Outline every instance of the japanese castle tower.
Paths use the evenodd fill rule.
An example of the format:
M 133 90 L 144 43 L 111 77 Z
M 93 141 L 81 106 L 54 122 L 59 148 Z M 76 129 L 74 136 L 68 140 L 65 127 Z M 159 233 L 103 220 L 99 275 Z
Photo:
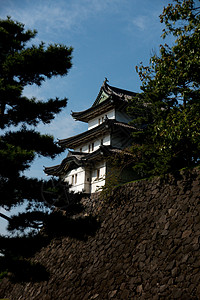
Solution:
M 68 149 L 68 156 L 58 165 L 50 167 L 45 167 L 44 172 L 48 175 L 58 176 L 70 184 L 70 191 L 89 193 L 93 193 L 99 190 L 105 183 L 108 167 L 107 158 L 121 152 L 124 149 L 131 145 L 131 133 L 134 127 L 128 124 L 130 120 L 131 120 L 126 111 L 128 100 L 132 98 L 135 94 L 135 93 L 108 85 L 106 78 L 103 84 L 96 99 L 91 107 L 83 111 L 77 112 L 72 112 L 72 117 L 76 120 L 88 123 L 88 130 L 77 135 L 64 139 L 59 140 L 59 145 Z

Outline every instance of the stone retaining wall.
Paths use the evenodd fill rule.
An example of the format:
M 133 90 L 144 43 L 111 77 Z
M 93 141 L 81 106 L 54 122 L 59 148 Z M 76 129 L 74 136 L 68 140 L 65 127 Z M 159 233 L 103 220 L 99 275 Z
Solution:
M 200 299 L 200 171 L 195 170 L 178 178 L 169 177 L 165 182 L 158 179 L 130 183 L 116 190 L 114 196 L 114 205 L 103 208 L 98 214 L 101 221 L 101 226 L 94 237 L 88 237 L 87 241 L 81 241 L 65 237 L 54 239 L 49 245 L 38 252 L 32 260 L 41 263 L 50 273 L 49 280 L 36 283 L 30 282 L 12 284 L 6 279 L 2 280 L 0 287 L 0 298 L 7 298 L 11 300 L 41 300 L 68 299 L 72 300 L 103 299 L 149 299 L 153 300 L 160 299 Z M 92 204 L 92 208 L 94 203 L 98 203 L 96 197 Z M 100 210 L 96 204 L 96 212 Z

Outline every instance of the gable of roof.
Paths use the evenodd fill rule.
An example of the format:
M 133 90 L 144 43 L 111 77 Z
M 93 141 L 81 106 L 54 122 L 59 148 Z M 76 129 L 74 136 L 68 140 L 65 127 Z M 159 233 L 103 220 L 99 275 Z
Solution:
M 136 93 L 122 89 L 111 86 L 107 84 L 108 80 L 106 79 L 105 79 L 95 100 L 93 104 L 90 108 L 83 111 L 77 112 L 72 112 L 72 117 L 76 120 L 87 122 L 91 119 L 115 107 L 123 104 L 127 105 L 129 100 L 133 98 L 136 94 Z
M 98 95 L 92 106 L 92 107 L 96 106 L 111 97 L 115 99 L 116 98 L 120 99 L 120 100 L 128 102 L 134 95 L 135 97 L 135 93 L 133 92 L 122 89 L 108 85 L 107 83 L 108 81 L 106 77 L 105 79 L 102 86 L 101 87 Z

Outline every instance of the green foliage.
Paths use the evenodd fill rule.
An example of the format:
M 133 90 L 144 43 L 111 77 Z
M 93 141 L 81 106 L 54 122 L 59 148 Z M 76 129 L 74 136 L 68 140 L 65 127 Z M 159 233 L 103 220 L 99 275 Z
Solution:
M 115 197 L 115 188 L 126 182 L 127 182 L 133 179 L 134 178 L 129 177 L 129 175 L 127 179 L 127 174 L 128 168 L 132 169 L 131 168 L 133 160 L 133 155 L 131 154 L 129 149 L 125 149 L 125 150 L 118 153 L 107 159 L 107 169 L 106 180 L 105 185 L 100 188 L 100 200 L 102 201 L 102 205 L 106 202 L 113 203 L 113 197 Z M 131 170 L 131 174 L 133 177 L 133 173 Z
M 34 97 L 29 99 L 23 95 L 24 88 L 28 85 L 36 85 L 40 86 L 45 80 L 50 79 L 55 76 L 63 76 L 67 74 L 72 65 L 72 48 L 59 44 L 51 44 L 47 46 L 42 42 L 37 45 L 28 46 L 31 40 L 36 37 L 37 32 L 34 30 L 25 30 L 25 25 L 10 18 L 4 20 L 0 19 L 0 128 L 3 129 L 0 136 L 0 206 L 8 210 L 26 201 L 29 203 L 29 211 L 7 219 L 1 212 L 1 217 L 5 217 L 9 222 L 9 229 L 13 231 L 17 228 L 22 231 L 28 227 L 39 228 L 41 227 L 49 211 L 46 207 L 41 191 L 42 181 L 34 178 L 28 178 L 23 176 L 23 172 L 29 168 L 35 157 L 39 156 L 50 157 L 52 158 L 63 151 L 54 141 L 53 137 L 49 135 L 43 135 L 39 132 L 35 130 L 39 123 L 49 124 L 54 118 L 67 104 L 67 99 L 53 99 L 41 100 Z
M 135 160 L 135 164 L 134 168 L 138 173 L 140 177 L 153 175 L 157 175 L 187 167 L 196 166 L 199 161 L 199 140 L 200 86 L 200 7 L 196 6 L 199 1 L 187 0 L 174 0 L 174 4 L 169 4 L 163 11 L 160 17 L 161 22 L 165 24 L 166 27 L 163 32 L 163 38 L 172 33 L 176 37 L 175 44 L 171 47 L 166 44 L 160 46 L 160 54 L 151 57 L 149 66 L 143 66 L 142 63 L 136 68 L 142 83 L 141 89 L 142 93 L 137 95 L 130 104 L 129 112 L 133 115 L 133 122 L 137 127 L 137 131 L 133 134 L 134 144 L 132 149 Z M 134 116 L 134 112 L 139 112 L 138 116 Z
M 2 279 L 8 275 L 8 271 L 6 270 L 7 271 L 2 271 L 0 274 L 0 282 L 1 280 Z
M 119 167 L 117 168 L 114 166 L 112 166 L 106 175 L 106 181 L 105 185 L 100 188 L 100 199 L 102 202 L 103 203 L 111 200 L 111 199 L 113 195 L 114 188 L 119 185 L 120 181 L 120 174 L 121 164 L 117 166 Z

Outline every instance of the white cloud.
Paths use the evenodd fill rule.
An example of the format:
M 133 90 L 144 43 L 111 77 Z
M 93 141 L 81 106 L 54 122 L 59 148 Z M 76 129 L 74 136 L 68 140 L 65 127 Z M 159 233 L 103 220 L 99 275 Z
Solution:
M 36 1 L 22 0 L 23 5 L 19 5 L 13 0 L 8 0 L 7 3 L 2 1 L 2 9 L 0 14 L 2 18 L 7 16 L 5 15 L 9 15 L 13 18 L 23 23 L 28 27 L 33 28 L 38 28 L 43 27 L 44 32 L 49 33 L 56 32 L 63 29 L 69 32 L 71 31 L 82 30 L 82 23 L 90 17 L 97 13 L 104 12 L 108 9 L 112 9 L 112 12 L 116 10 L 121 0 L 84 0 L 86 1 L 78 0 L 69 1 L 61 0 L 55 1 L 49 0 L 45 1 L 37 0 Z
M 81 123 L 80 122 L 76 122 L 70 115 L 65 112 L 63 112 L 56 116 L 56 118 L 48 125 L 38 125 L 36 129 L 37 130 L 41 132 L 41 133 L 53 135 L 55 138 L 62 139 L 67 138 L 76 134 L 80 133 L 85 130 L 86 130 L 85 126 Z
M 145 16 L 137 16 L 133 19 L 132 20 L 132 24 L 134 24 L 139 30 L 143 31 L 147 28 L 147 24 L 148 18 Z

